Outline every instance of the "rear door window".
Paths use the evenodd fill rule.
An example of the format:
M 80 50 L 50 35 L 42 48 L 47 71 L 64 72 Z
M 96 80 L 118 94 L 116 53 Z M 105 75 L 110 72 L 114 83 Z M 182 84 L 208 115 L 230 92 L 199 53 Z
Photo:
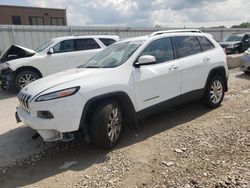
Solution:
M 104 38 L 99 38 L 100 41 L 106 46 L 108 46 L 116 42 L 114 39 Z
M 198 39 L 201 45 L 202 51 L 205 51 L 210 50 L 214 48 L 214 45 L 205 37 L 198 37 Z
M 154 41 L 149 44 L 142 53 L 141 56 L 146 55 L 151 55 L 155 57 L 156 59 L 156 63 L 161 63 L 173 60 L 174 59 L 174 55 L 172 45 L 171 39 L 169 38 L 162 38 Z
M 87 50 L 99 49 L 100 47 L 97 43 L 93 38 L 88 38 L 86 39 L 75 39 L 76 50 L 78 51 Z
M 196 54 L 202 52 L 201 47 L 197 38 L 193 36 L 177 36 L 179 37 L 175 37 L 174 36 L 176 45 L 178 57 L 180 58 Z

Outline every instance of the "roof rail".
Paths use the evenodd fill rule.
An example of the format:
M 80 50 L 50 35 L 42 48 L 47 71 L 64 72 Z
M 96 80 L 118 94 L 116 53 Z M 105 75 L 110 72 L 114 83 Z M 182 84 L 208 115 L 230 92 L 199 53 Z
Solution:
M 178 33 L 189 32 L 198 33 L 202 33 L 202 31 L 197 29 L 183 29 L 181 30 L 169 30 L 159 31 L 155 32 L 150 35 L 151 37 L 154 36 L 163 34 L 172 33 Z

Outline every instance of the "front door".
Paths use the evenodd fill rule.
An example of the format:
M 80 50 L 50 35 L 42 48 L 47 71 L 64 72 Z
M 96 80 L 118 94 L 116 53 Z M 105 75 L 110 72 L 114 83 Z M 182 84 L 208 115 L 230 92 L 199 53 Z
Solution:
M 134 67 L 133 73 L 135 96 L 136 94 L 137 111 L 140 111 L 154 105 L 159 104 L 162 102 L 166 102 L 171 99 L 175 100 L 175 97 L 179 96 L 181 92 L 181 72 L 178 60 L 175 60 L 173 50 L 171 39 L 169 38 L 162 38 L 154 41 L 149 44 L 142 53 L 141 55 L 153 55 L 156 59 L 156 64 L 142 66 L 139 68 Z
M 43 60 L 44 62 L 42 63 L 46 64 L 46 71 L 47 75 L 43 75 L 46 76 L 55 73 L 72 68 L 74 67 L 77 61 L 77 51 L 75 51 L 75 43 L 73 39 L 69 39 L 71 40 L 65 40 L 60 42 L 53 47 L 54 53 L 52 54 L 48 54 Z

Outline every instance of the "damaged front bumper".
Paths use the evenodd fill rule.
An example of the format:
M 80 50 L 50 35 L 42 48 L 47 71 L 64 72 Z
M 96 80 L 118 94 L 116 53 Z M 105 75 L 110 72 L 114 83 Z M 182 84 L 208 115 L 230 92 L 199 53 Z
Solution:
M 28 126 L 30 127 L 38 133 L 38 135 L 36 134 L 31 138 L 36 139 L 40 135 L 45 142 L 52 142 L 56 141 L 69 142 L 75 139 L 78 132 L 77 131 L 69 132 L 61 132 L 52 127 L 49 126 L 45 127 L 41 127 L 37 128 L 37 127 L 32 125 L 32 120 L 34 120 L 30 112 L 29 112 L 22 107 L 18 106 L 20 107 L 17 107 L 17 112 L 16 110 L 15 116 L 17 123 L 22 122 L 23 122 Z M 39 125 L 39 122 L 44 121 L 43 119 L 37 119 L 36 121 Z
M 3 90 L 7 90 L 11 88 L 13 84 L 13 78 L 14 72 L 9 68 L 5 69 L 4 69 L 0 71 L 0 86 Z

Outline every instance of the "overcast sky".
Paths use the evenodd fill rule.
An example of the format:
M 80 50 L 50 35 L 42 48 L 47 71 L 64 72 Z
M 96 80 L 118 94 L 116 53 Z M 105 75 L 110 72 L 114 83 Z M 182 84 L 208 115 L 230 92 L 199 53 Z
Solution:
M 0 0 L 0 4 L 14 4 L 28 6 L 53 7 L 54 8 L 67 8 L 68 25 L 113 25 L 136 26 L 154 26 L 156 25 L 172 27 L 207 27 L 224 25 L 228 27 L 245 22 L 250 22 L 250 0 L 150 0 L 74 0 Z

